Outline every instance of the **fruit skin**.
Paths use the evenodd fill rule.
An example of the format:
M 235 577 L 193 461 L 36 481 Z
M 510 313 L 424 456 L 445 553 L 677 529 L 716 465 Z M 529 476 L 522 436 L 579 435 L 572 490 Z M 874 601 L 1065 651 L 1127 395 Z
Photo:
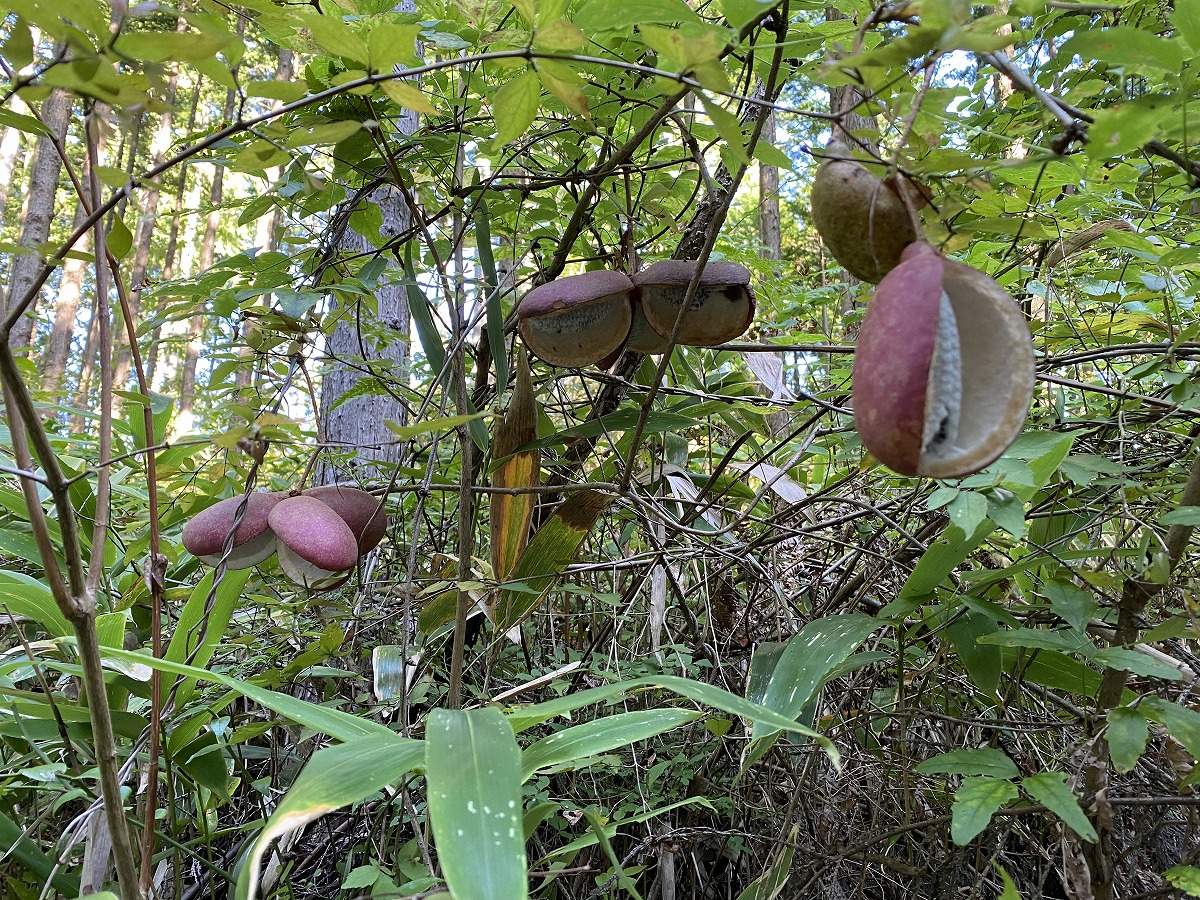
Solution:
M 303 495 L 321 500 L 344 520 L 358 540 L 358 556 L 364 555 L 377 546 L 386 533 L 387 521 L 382 502 L 369 493 L 354 487 L 335 485 L 327 485 L 306 490 Z
M 859 162 L 848 159 L 825 159 L 815 175 L 811 193 L 811 208 L 814 224 L 832 255 L 850 274 L 864 281 L 877 283 L 898 264 L 904 248 L 920 238 L 907 208 L 894 188 Z M 826 148 L 831 157 L 850 156 L 849 148 L 835 141 Z
M 865 446 L 879 461 L 901 474 L 955 479 L 978 471 L 995 461 L 1019 435 L 1029 411 L 1036 379 L 1034 355 L 1029 330 L 1019 306 L 997 282 L 972 267 L 944 259 L 930 246 L 922 242 L 905 249 L 902 263 L 883 279 L 869 307 L 860 333 L 854 361 L 853 400 L 856 426 Z M 950 446 L 937 453 L 924 452 L 926 407 L 930 399 L 930 371 L 937 334 L 938 310 L 943 290 L 950 302 L 957 325 L 958 353 L 961 364 L 961 392 L 957 433 Z
M 282 501 L 283 494 L 258 492 L 249 496 L 245 513 L 235 535 L 234 546 L 227 561 L 227 569 L 249 568 L 269 558 L 276 550 L 276 537 L 269 525 L 269 514 L 276 505 Z M 237 510 L 243 498 L 238 496 L 223 500 L 202 511 L 188 521 L 183 530 L 182 541 L 186 550 L 208 565 L 215 566 L 220 562 L 224 542 L 234 522 Z
M 289 578 L 299 584 L 319 589 L 333 586 L 343 580 L 343 574 L 354 567 L 358 557 L 358 542 L 349 525 L 329 506 L 315 497 L 300 495 L 282 500 L 271 511 L 269 522 L 276 535 L 280 565 Z
M 578 275 L 559 278 L 535 288 L 524 296 L 518 305 L 519 330 L 528 348 L 541 359 L 555 366 L 580 367 L 594 364 L 620 348 L 628 336 L 632 318 L 633 283 L 625 274 L 613 271 L 597 270 Z
M 755 296 L 750 284 L 750 271 L 735 263 L 722 261 L 704 264 L 697 290 L 681 323 L 677 343 L 695 346 L 714 346 L 739 337 L 749 326 L 755 314 Z M 671 334 L 688 286 L 700 264 L 693 260 L 666 260 L 651 265 L 634 277 L 640 304 L 650 328 L 664 339 Z

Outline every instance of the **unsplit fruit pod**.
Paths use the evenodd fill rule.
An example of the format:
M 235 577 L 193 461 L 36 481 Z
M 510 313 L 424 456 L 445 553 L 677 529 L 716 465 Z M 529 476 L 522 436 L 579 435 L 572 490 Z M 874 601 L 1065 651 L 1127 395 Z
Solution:
M 276 550 L 276 537 L 269 525 L 269 514 L 281 500 L 283 495 L 274 493 L 252 493 L 246 500 L 245 512 L 234 536 L 233 547 L 226 563 L 228 570 L 249 568 L 269 558 Z M 182 534 L 184 548 L 209 566 L 217 566 L 223 554 L 223 547 L 244 498 L 239 496 L 223 500 L 202 511 L 188 521 Z
M 978 471 L 996 460 L 1019 435 L 1029 411 L 1035 382 L 1035 366 L 1030 334 L 1020 307 L 996 281 L 972 267 L 944 259 L 927 243 L 917 243 L 904 250 L 901 263 L 882 280 L 869 306 L 858 339 L 853 371 L 853 404 L 856 427 L 864 445 L 879 461 L 900 474 L 956 479 Z
M 895 185 L 902 182 L 885 181 L 862 164 L 851 159 L 828 158 L 822 163 L 814 177 L 810 200 L 814 224 L 831 254 L 852 276 L 876 284 L 899 263 L 903 249 L 919 239 L 915 224 Z M 849 156 L 849 149 L 839 142 L 832 142 L 826 150 L 833 156 Z
M 596 363 L 621 348 L 629 334 L 632 317 L 633 282 L 621 272 L 597 270 L 553 280 L 535 288 L 524 296 L 518 305 L 519 330 L 528 348 L 542 360 L 555 366 L 582 367 Z

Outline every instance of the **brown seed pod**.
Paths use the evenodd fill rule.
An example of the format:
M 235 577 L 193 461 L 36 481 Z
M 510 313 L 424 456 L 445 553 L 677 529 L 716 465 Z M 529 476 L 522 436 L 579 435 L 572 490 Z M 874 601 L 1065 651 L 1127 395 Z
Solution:
M 599 270 L 554 280 L 535 288 L 523 297 L 518 306 L 519 330 L 528 348 L 541 359 L 555 366 L 580 367 L 593 364 L 619 349 L 628 336 L 632 317 L 632 283 L 626 275 L 612 271 Z
M 270 513 L 269 522 L 276 535 L 280 565 L 287 576 L 296 583 L 319 590 L 335 586 L 345 580 L 344 574 L 354 567 L 358 557 L 358 542 L 351 528 L 333 509 L 315 497 L 301 495 L 281 500 Z
M 1035 366 L 1030 334 L 1020 307 L 997 282 L 972 267 L 943 259 L 932 246 L 922 242 L 905 249 L 901 263 L 882 280 L 869 306 L 858 339 L 853 371 L 853 403 L 856 426 L 864 445 L 879 461 L 901 474 L 955 479 L 978 471 L 996 460 L 1019 435 L 1028 413 L 1035 383 Z
M 634 295 L 633 316 L 629 334 L 626 343 L 595 364 L 600 370 L 608 370 L 625 350 L 647 355 L 656 355 L 665 352 L 669 342 L 649 325 L 635 290 Z
M 310 489 L 304 492 L 304 496 L 314 497 L 327 505 L 345 521 L 357 538 L 359 556 L 364 555 L 377 546 L 386 533 L 387 521 L 382 502 L 369 493 L 354 487 L 329 485 Z
M 276 551 L 276 538 L 268 523 L 269 513 L 281 500 L 284 495 L 275 493 L 252 493 L 247 501 L 246 510 L 235 534 L 233 548 L 227 562 L 227 569 L 240 569 L 252 567 L 270 557 Z M 223 500 L 209 507 L 190 519 L 184 527 L 181 539 L 186 550 L 208 565 L 215 566 L 219 563 L 226 538 L 233 526 L 236 514 L 243 498 L 238 496 Z
M 737 338 L 746 331 L 754 317 L 755 301 L 748 269 L 731 262 L 710 262 L 703 267 L 696 292 L 682 321 L 677 343 L 695 346 L 713 346 Z M 634 277 L 641 307 L 651 330 L 664 338 L 671 334 L 688 287 L 699 263 L 687 260 L 667 260 L 653 264 Z
M 852 159 L 830 159 L 824 160 L 815 175 L 810 200 L 814 225 L 834 258 L 853 276 L 871 283 L 877 283 L 898 264 L 904 248 L 919 239 L 913 220 L 893 183 L 886 182 L 862 164 Z M 841 142 L 832 142 L 826 150 L 833 157 L 850 157 L 849 149 Z M 919 196 L 915 188 L 912 195 Z

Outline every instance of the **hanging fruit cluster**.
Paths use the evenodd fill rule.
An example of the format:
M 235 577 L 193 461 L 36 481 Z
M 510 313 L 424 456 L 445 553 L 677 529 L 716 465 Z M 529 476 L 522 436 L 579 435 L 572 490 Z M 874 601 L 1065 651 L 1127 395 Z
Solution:
M 606 369 L 624 349 L 645 354 L 664 353 L 699 263 L 695 261 L 671 260 L 653 264 L 632 279 L 619 272 L 600 270 L 560 278 L 535 288 L 523 297 L 518 306 L 519 330 L 530 351 L 555 366 L 578 367 L 597 364 Z M 676 343 L 697 346 L 713 346 L 737 338 L 748 328 L 756 310 L 749 270 L 730 262 L 711 262 L 700 268 L 697 288 L 682 318 Z
M 297 495 L 285 493 L 253 493 L 247 498 L 245 510 L 233 538 L 233 546 L 225 564 L 232 569 L 250 568 L 277 553 L 281 568 L 292 581 L 313 589 L 328 590 L 346 582 L 358 559 L 379 544 L 386 532 L 387 522 L 382 503 L 372 495 L 359 489 L 334 485 L 314 488 Z M 183 547 L 206 564 L 215 566 L 220 562 L 227 537 L 233 529 L 242 496 L 220 501 L 189 520 L 182 533 Z
M 885 181 L 851 158 L 843 144 L 833 143 L 813 182 L 812 201 L 813 220 L 831 254 L 854 276 L 879 285 L 865 315 L 855 354 L 852 392 L 855 424 L 864 445 L 877 459 L 900 474 L 956 479 L 980 470 L 996 460 L 1019 435 L 1028 413 L 1036 380 L 1031 335 L 1020 307 L 994 279 L 969 266 L 947 260 L 921 238 L 902 180 Z

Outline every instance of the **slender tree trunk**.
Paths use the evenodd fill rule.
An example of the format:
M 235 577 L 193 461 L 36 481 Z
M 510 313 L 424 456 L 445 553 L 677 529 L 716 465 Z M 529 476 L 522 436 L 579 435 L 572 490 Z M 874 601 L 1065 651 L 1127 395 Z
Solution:
M 16 128 L 11 126 L 4 129 L 3 136 L 0 140 L 0 216 L 8 210 L 8 200 L 12 184 L 21 154 L 24 133 Z
M 61 163 L 54 141 L 44 136 L 38 139 L 30 171 L 29 183 L 19 243 L 31 251 L 15 255 L 9 275 L 9 287 L 5 306 L 10 311 L 29 289 L 43 262 L 37 248 L 48 240 L 54 209 Z M 46 127 L 60 142 L 65 137 L 72 101 L 64 91 L 54 90 L 41 107 L 41 118 Z M 35 299 L 10 334 L 9 345 L 18 349 L 30 347 L 36 321 L 38 303 Z
M 357 309 L 343 311 L 327 344 L 327 363 L 323 371 L 320 404 L 320 430 L 324 439 L 351 453 L 345 469 L 326 454 L 315 476 L 316 483 L 327 484 L 350 478 L 373 479 L 385 474 L 375 463 L 396 460 L 396 443 L 385 421 L 404 421 L 405 407 L 393 396 L 376 393 L 360 395 L 339 403 L 342 397 L 365 377 L 362 363 L 387 380 L 402 377 L 407 370 L 409 347 L 409 309 L 406 290 L 402 284 L 389 283 L 384 275 L 384 285 L 376 293 L 377 308 L 362 307 L 362 300 L 356 300 Z M 383 234 L 402 234 L 411 225 L 411 211 L 399 190 L 385 185 L 371 193 L 364 202 L 378 207 L 383 215 Z M 337 243 L 340 250 L 352 256 L 375 252 L 367 241 L 347 226 Z M 411 134 L 417 127 L 417 115 L 408 110 L 398 123 L 401 133 Z M 413 0 L 404 0 L 395 8 L 400 11 L 414 10 Z M 360 363 L 354 367 L 346 364 L 350 359 Z M 330 312 L 331 316 L 340 313 L 336 305 Z M 395 263 L 388 269 L 395 275 Z
M 170 228 L 164 258 L 162 282 L 170 282 L 176 276 L 176 261 L 179 254 L 178 240 L 182 222 L 182 213 L 189 175 L 191 167 L 186 163 L 179 167 Z M 157 324 L 152 332 L 150 343 L 146 353 L 146 375 L 148 384 L 153 385 L 162 333 L 162 324 Z M 202 84 L 196 84 L 192 94 L 192 102 L 188 118 L 187 130 L 189 134 L 194 130 L 201 93 Z M 161 315 L 164 303 L 160 301 L 155 311 L 155 319 Z
M 198 362 L 203 343 L 204 318 L 203 309 L 198 309 L 190 319 L 182 369 L 177 429 L 182 433 L 190 432 L 194 417 Z M 219 209 L 223 196 L 224 167 L 218 165 L 214 171 L 209 194 L 210 209 L 206 218 L 204 234 L 202 238 L 198 270 L 202 272 L 212 267 L 215 260 L 217 232 L 220 221 Z M 236 91 L 228 89 L 223 110 L 223 122 L 232 121 L 238 96 Z M 244 33 L 246 19 L 239 17 L 237 30 L 239 35 Z
M 131 319 L 136 323 L 139 317 L 153 243 L 160 196 L 160 191 L 151 182 L 142 191 L 143 205 L 134 240 L 135 257 L 128 281 L 128 293 Z M 166 108 L 161 116 L 150 147 L 154 166 L 161 164 L 172 141 L 173 113 L 179 74 L 174 70 L 169 79 L 166 94 Z M 117 328 L 113 333 L 118 347 L 113 375 L 113 383 L 116 390 L 123 390 L 128 379 L 132 358 L 128 335 L 124 328 Z M 181 19 L 180 30 L 185 26 Z
M 47 349 L 43 357 L 42 367 L 42 390 L 53 394 L 62 386 L 75 334 L 76 324 L 85 275 L 89 264 L 76 256 L 72 256 L 63 264 L 54 321 Z M 75 245 L 79 253 L 86 253 L 90 246 L 90 231 Z M 78 227 L 86 217 L 83 205 L 78 204 L 73 229 Z M 87 176 L 86 160 L 82 171 L 86 183 Z
M 278 249 L 279 239 L 279 230 L 282 224 L 282 210 L 276 207 L 273 211 L 259 218 L 256 223 L 255 245 L 259 247 L 261 252 L 270 252 Z M 255 382 L 254 351 L 244 340 L 238 349 L 239 365 L 235 374 L 235 380 L 240 392 L 248 391 Z M 291 50 L 284 48 L 279 49 L 276 80 L 289 81 L 293 78 L 294 55 Z M 273 167 L 265 171 L 268 182 L 273 185 L 277 182 L 281 174 L 280 167 Z M 269 308 L 273 302 L 273 294 L 268 293 L 258 300 L 254 305 Z M 245 320 L 243 321 L 242 338 L 246 336 Z
M 779 171 L 777 167 L 760 163 L 758 167 L 759 177 L 759 213 L 758 218 L 760 249 L 761 256 L 765 259 L 779 261 L 782 257 L 780 208 L 779 201 Z M 776 141 L 776 119 L 773 111 L 765 121 L 759 142 L 774 146 Z M 775 275 L 779 275 L 779 266 L 774 268 Z

